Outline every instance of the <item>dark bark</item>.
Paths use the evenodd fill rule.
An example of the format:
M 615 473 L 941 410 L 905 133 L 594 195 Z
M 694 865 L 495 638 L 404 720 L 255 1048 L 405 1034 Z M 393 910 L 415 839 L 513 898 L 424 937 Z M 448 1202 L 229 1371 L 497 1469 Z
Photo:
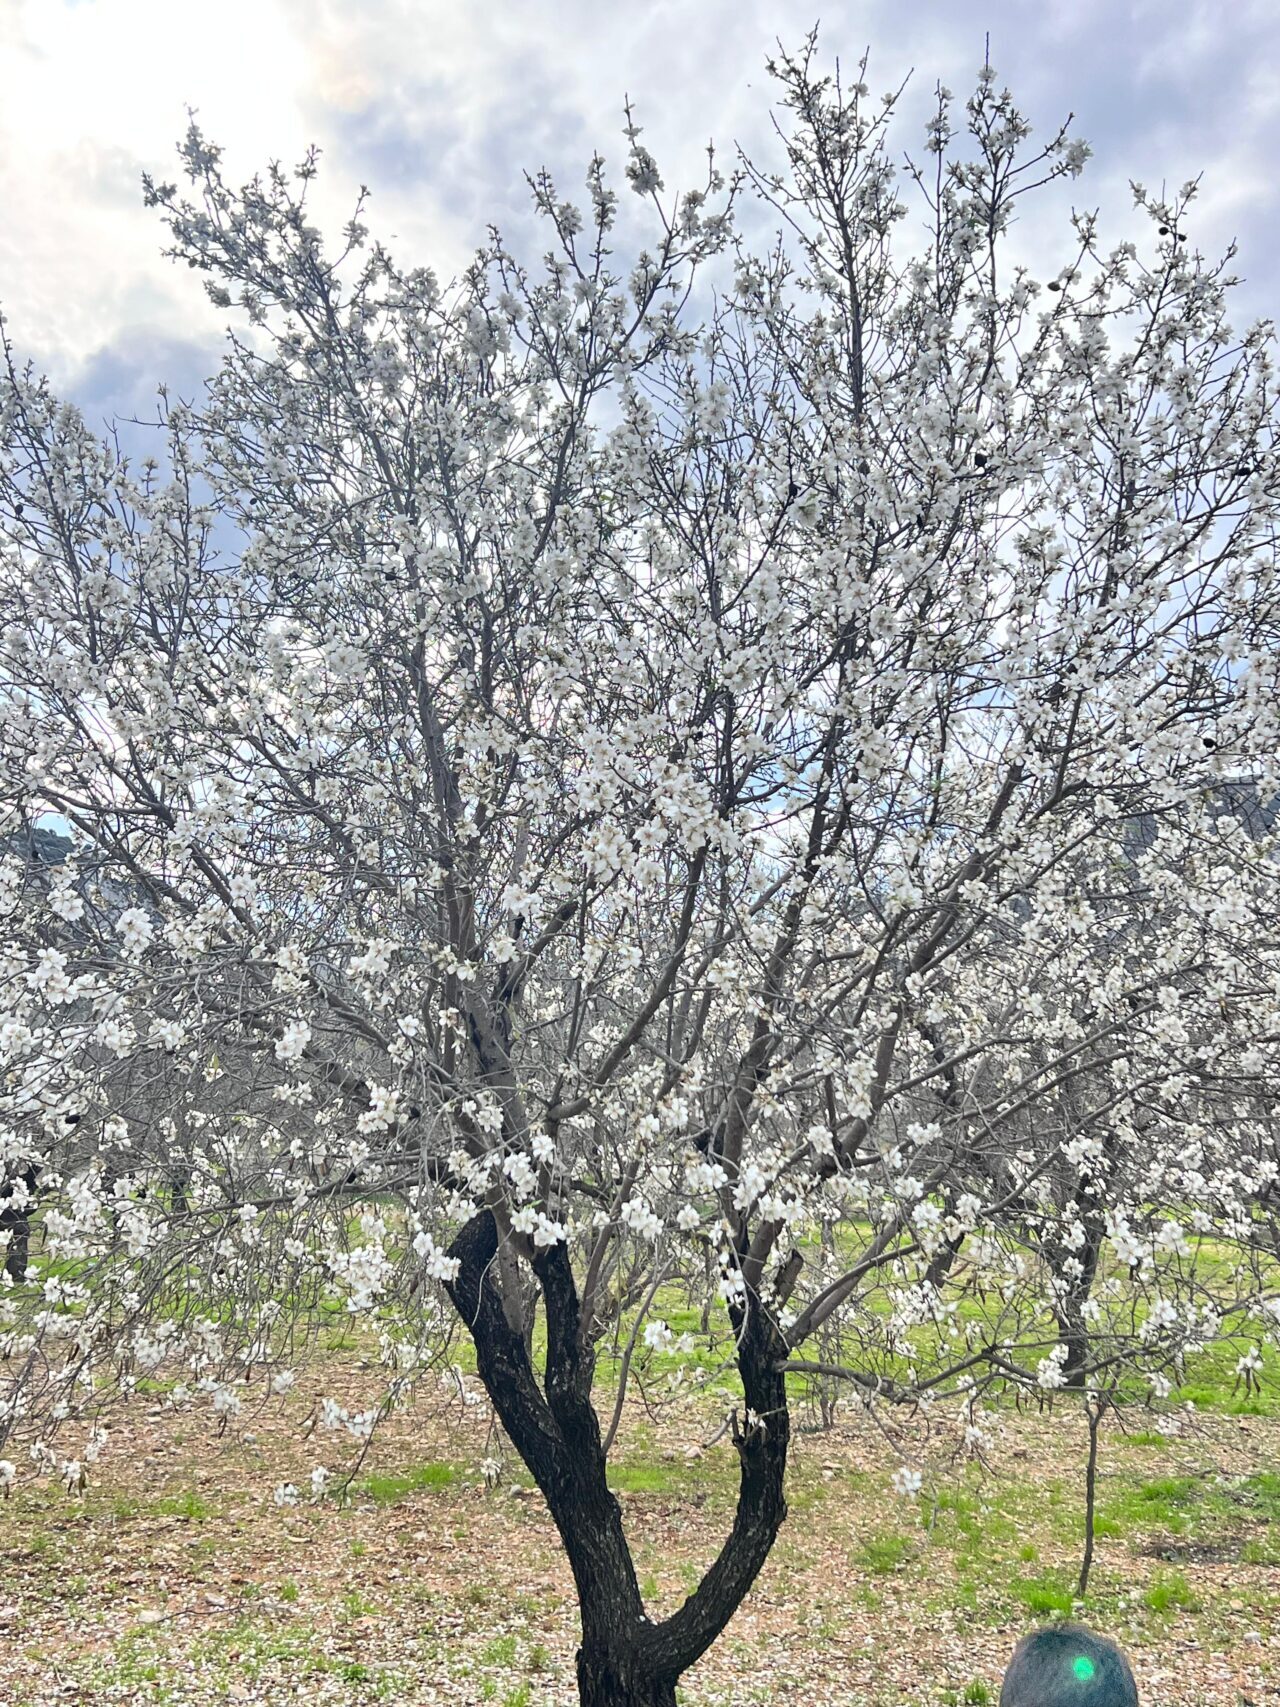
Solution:
M 949 1274 L 964 1243 L 966 1236 L 963 1232 L 944 1242 L 934 1254 L 926 1272 L 926 1284 L 939 1290 Z
M 191 1179 L 190 1171 L 184 1168 L 175 1168 L 170 1174 L 170 1184 L 172 1207 L 175 1215 L 186 1216 L 190 1210 L 189 1190 Z
M 733 1430 L 740 1463 L 739 1496 L 731 1533 L 700 1585 L 678 1611 L 654 1629 L 651 1649 L 662 1671 L 678 1677 L 711 1646 L 747 1594 L 765 1562 L 786 1515 L 784 1484 L 790 1425 L 782 1363 L 786 1348 L 774 1323 L 753 1295 L 743 1308 L 732 1313 L 739 1339 L 738 1364 L 746 1405 L 755 1416 Z
M 0 1232 L 7 1232 L 8 1238 L 4 1268 L 6 1273 L 16 1282 L 23 1282 L 26 1277 L 29 1255 L 30 1224 L 26 1213 L 14 1210 L 0 1211 Z
M 581 1707 L 676 1707 L 675 1683 L 655 1677 L 644 1668 L 635 1654 L 619 1656 L 606 1652 L 592 1653 L 584 1647 L 578 1651 L 577 1676 Z
M 478 1372 L 508 1435 L 547 1501 L 568 1557 L 578 1593 L 582 1630 L 577 1669 L 582 1707 L 674 1707 L 676 1679 L 713 1643 L 754 1582 L 785 1516 L 783 1482 L 789 1433 L 784 1377 L 778 1368 L 784 1349 L 775 1328 L 753 1299 L 738 1314 L 739 1365 L 751 1418 L 733 1430 L 741 1465 L 739 1502 L 731 1534 L 700 1586 L 673 1616 L 656 1625 L 646 1615 L 617 1499 L 608 1488 L 606 1455 L 591 1392 L 595 1356 L 582 1337 L 579 1300 L 568 1252 L 562 1244 L 540 1251 L 533 1261 L 548 1324 L 545 1381 L 540 1387 L 523 1335 L 509 1323 L 500 1293 L 497 1225 L 487 1209 L 467 1223 L 449 1249 L 461 1266 L 447 1291 L 476 1343 Z
M 33 1165 L 28 1165 L 10 1186 L 0 1190 L 0 1236 L 8 1235 L 4 1271 L 17 1283 L 25 1280 L 29 1261 L 30 1219 L 38 1178 L 38 1169 Z M 26 1189 L 22 1204 L 17 1203 L 14 1187 L 19 1181 Z
M 563 1542 L 578 1592 L 583 1638 L 578 1665 L 583 1701 L 598 1707 L 642 1707 L 663 1701 L 661 1694 L 635 1692 L 657 1682 L 640 1660 L 640 1640 L 649 1626 L 623 1529 L 620 1506 L 608 1486 L 598 1420 L 589 1399 L 593 1358 L 577 1344 L 577 1296 L 567 1256 L 559 1246 L 539 1255 L 538 1270 L 546 1307 L 548 1346 L 545 1396 L 538 1384 L 523 1335 L 509 1325 L 497 1287 L 497 1225 L 487 1209 L 464 1226 L 449 1251 L 461 1263 L 458 1275 L 447 1290 L 475 1341 L 479 1374 L 510 1439 L 543 1493 Z
M 1086 1406 L 1089 1444 L 1086 1474 L 1086 1500 L 1084 1546 L 1077 1588 L 1077 1598 L 1083 1601 L 1087 1594 L 1094 1553 L 1096 1528 L 1095 1517 L 1098 1444 L 1099 1429 L 1102 1413 L 1102 1403 Z

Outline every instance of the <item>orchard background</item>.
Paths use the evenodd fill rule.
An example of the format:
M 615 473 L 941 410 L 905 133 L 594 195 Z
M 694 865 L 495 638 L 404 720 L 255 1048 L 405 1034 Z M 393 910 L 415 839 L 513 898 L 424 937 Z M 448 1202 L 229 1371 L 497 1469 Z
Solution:
M 722 1699 L 988 1699 L 1002 1642 L 1023 1622 L 1082 1609 L 1147 1645 L 1147 1687 L 1191 1701 L 1268 1688 L 1277 1481 L 1269 1445 L 1280 1316 L 1279 588 L 1274 329 L 1199 229 L 1200 181 L 1131 189 L 1119 232 L 1078 196 L 1093 151 L 1066 116 L 1037 132 L 985 52 L 966 96 L 936 82 L 924 112 L 812 32 L 768 58 L 772 128 L 758 148 L 708 146 L 696 176 L 675 186 L 627 97 L 621 170 L 591 153 L 578 196 L 539 166 L 514 235 L 495 222 L 452 279 L 374 236 L 369 189 L 325 229 L 316 146 L 237 185 L 195 113 L 179 146 L 179 183 L 144 170 L 140 197 L 227 334 L 216 373 L 181 396 L 162 384 L 154 420 L 92 425 L 4 330 L 0 404 L 0 1107 L 0 1490 L 14 1538 L 18 1698 L 290 1688 L 647 1707 Z M 282 1545 L 314 1562 L 276 1581 Z

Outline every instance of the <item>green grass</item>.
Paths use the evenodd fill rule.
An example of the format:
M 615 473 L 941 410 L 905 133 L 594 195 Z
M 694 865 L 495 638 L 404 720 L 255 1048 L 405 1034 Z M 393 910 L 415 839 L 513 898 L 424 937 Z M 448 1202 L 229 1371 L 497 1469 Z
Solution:
M 1198 1603 L 1185 1577 L 1177 1572 L 1159 1577 L 1143 1594 L 1144 1604 L 1155 1613 L 1164 1614 L 1174 1610 L 1198 1611 Z
M 1268 1562 L 1258 1555 L 1269 1553 L 1270 1535 L 1260 1538 L 1242 1533 L 1242 1525 L 1280 1525 L 1280 1473 L 1261 1472 L 1236 1480 L 1179 1475 L 1134 1481 L 1114 1476 L 1096 1518 L 1095 1531 L 1101 1538 L 1122 1539 L 1144 1534 L 1161 1534 L 1206 1544 L 1228 1545 L 1233 1537 L 1240 1537 L 1241 1548 L 1250 1547 L 1255 1562 Z
M 203 1523 L 215 1515 L 216 1507 L 193 1489 L 149 1499 L 120 1494 L 114 1495 L 102 1503 L 96 1498 L 91 1485 L 85 1500 L 85 1512 L 94 1518 L 104 1512 L 117 1522 L 128 1522 L 141 1518 L 155 1518 L 174 1517 L 194 1523 Z
M 178 1495 L 162 1497 L 154 1502 L 151 1508 L 157 1516 L 176 1516 L 194 1522 L 202 1522 L 212 1515 L 212 1509 L 202 1497 L 194 1492 L 186 1492 Z
M 914 1555 L 915 1545 L 909 1537 L 898 1534 L 885 1534 L 868 1538 L 857 1557 L 859 1565 L 876 1576 L 890 1574 L 900 1569 Z
M 1235 1492 L 1229 1487 L 1225 1496 L 1229 1499 L 1236 1498 L 1266 1523 L 1280 1523 L 1280 1473 L 1270 1472 L 1259 1472 L 1244 1478 Z
M 427 1489 L 437 1489 L 453 1485 L 459 1479 L 459 1471 L 456 1465 L 443 1462 L 427 1462 L 406 1471 L 371 1473 L 358 1484 L 358 1492 L 378 1505 L 391 1505 L 399 1503 L 413 1493 Z
M 1272 1417 L 1280 1414 L 1280 1354 L 1265 1344 L 1261 1349 L 1263 1363 L 1261 1392 L 1248 1394 L 1240 1386 L 1235 1366 L 1242 1347 L 1233 1343 L 1222 1342 L 1211 1346 L 1189 1359 L 1186 1383 L 1174 1390 L 1173 1399 L 1181 1404 L 1191 1401 L 1199 1409 L 1240 1417 Z
M 113 1694 L 146 1699 L 151 1702 L 168 1703 L 175 1700 L 171 1685 L 163 1681 L 159 1664 L 155 1662 L 144 1663 L 118 1653 L 113 1659 L 94 1668 L 92 1683 L 106 1695 Z
M 941 1707 L 985 1707 L 992 1699 L 992 1693 L 989 1685 L 983 1679 L 973 1678 L 962 1689 L 948 1688 L 941 1691 L 939 1697 Z
M 1097 1522 L 1097 1533 L 1119 1538 L 1137 1530 L 1160 1529 L 1175 1535 L 1186 1534 L 1191 1525 L 1193 1508 L 1200 1502 L 1205 1484 L 1200 1479 L 1187 1476 L 1167 1476 L 1141 1482 L 1137 1485 L 1110 1490 L 1100 1505 Z
M 677 1487 L 671 1467 L 661 1464 L 627 1462 L 608 1465 L 608 1484 L 616 1492 L 641 1493 L 673 1493 Z
M 346 1683 L 368 1685 L 379 1699 L 392 1696 L 404 1688 L 400 1679 L 391 1671 L 327 1652 L 324 1628 L 292 1620 L 280 1626 L 251 1615 L 243 1615 L 231 1624 L 212 1631 L 189 1650 L 191 1658 L 211 1666 L 229 1682 L 239 1678 L 251 1683 L 282 1674 L 307 1679 L 330 1677 Z M 185 1682 L 185 1663 L 177 1681 Z
M 636 1356 L 649 1373 L 659 1376 L 680 1367 L 704 1376 L 716 1375 L 714 1385 L 734 1401 L 742 1394 L 732 1355 L 732 1338 L 723 1304 L 717 1300 L 708 1315 L 708 1333 L 702 1332 L 702 1314 L 685 1288 L 672 1283 L 659 1288 L 651 1314 L 665 1318 L 677 1333 L 691 1333 L 697 1342 L 691 1352 L 677 1356 L 640 1349 Z M 1263 1391 L 1259 1394 L 1244 1393 L 1234 1369 L 1243 1342 L 1223 1342 L 1189 1359 L 1184 1385 L 1175 1391 L 1174 1399 L 1225 1415 L 1269 1417 L 1280 1415 L 1280 1351 L 1263 1346 Z M 367 1323 L 354 1323 L 341 1298 L 308 1291 L 275 1300 L 331 1353 L 359 1348 L 381 1327 L 394 1325 L 394 1310 L 375 1311 Z M 1183 1270 L 1190 1264 L 1208 1287 L 1227 1286 L 1236 1259 L 1229 1247 L 1193 1235 L 1191 1259 L 1179 1259 Z M 902 1376 L 910 1363 L 918 1363 L 923 1375 L 937 1355 L 951 1356 L 951 1346 L 939 1344 L 929 1330 L 913 1330 L 899 1350 L 880 1359 L 884 1374 Z M 620 1347 L 626 1343 L 635 1318 L 630 1310 L 619 1319 L 615 1332 L 599 1347 L 598 1370 L 602 1388 L 608 1389 L 617 1373 Z M 874 1231 L 868 1223 L 851 1218 L 834 1231 L 835 1246 L 841 1262 L 852 1263 L 863 1253 Z M 185 1316 L 203 1281 L 199 1271 L 174 1272 L 174 1311 Z M 990 1325 L 990 1306 L 963 1291 L 956 1298 L 956 1322 Z M 810 1376 L 790 1375 L 787 1389 L 799 1408 L 813 1404 L 818 1387 Z M 466 1374 L 475 1375 L 474 1348 L 464 1335 L 454 1349 L 455 1358 Z M 535 1324 L 533 1352 L 535 1367 L 544 1367 L 545 1325 L 541 1311 Z M 45 1273 L 75 1278 L 79 1269 L 75 1263 L 42 1261 L 38 1247 L 36 1254 Z M 1124 1395 L 1139 1408 L 1147 1389 L 1143 1377 L 1123 1380 Z M 817 1231 L 806 1230 L 796 1243 L 804 1255 L 819 1256 Z M 891 1308 L 886 1298 L 875 1292 L 866 1302 L 872 1315 L 883 1316 Z M 1104 1262 L 1098 1280 L 1125 1283 L 1127 1275 Z M 229 1304 L 208 1311 L 210 1321 L 227 1327 Z M 1160 1444 L 1157 1430 L 1131 1436 L 1133 1444 Z M 378 1201 L 396 1227 L 397 1205 L 389 1198 Z M 347 1236 L 358 1243 L 358 1220 L 352 1216 Z M 1013 1359 L 1029 1369 L 1036 1360 L 1014 1352 Z
M 1071 1614 L 1073 1599 L 1072 1589 L 1057 1575 L 1046 1574 L 1034 1579 L 1023 1579 L 1012 1583 L 1013 1598 L 1037 1617 L 1067 1617 Z

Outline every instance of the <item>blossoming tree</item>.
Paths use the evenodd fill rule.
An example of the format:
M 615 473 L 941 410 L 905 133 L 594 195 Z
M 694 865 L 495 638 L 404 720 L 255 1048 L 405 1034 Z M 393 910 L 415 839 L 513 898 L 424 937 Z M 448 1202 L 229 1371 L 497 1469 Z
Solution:
M 194 125 L 181 152 L 194 199 L 147 180 L 180 257 L 246 319 L 200 405 L 164 402 L 165 458 L 133 463 L 6 351 L 0 479 L 3 1159 L 11 1216 L 39 1206 L 39 1235 L 3 1298 L 8 1377 L 0 1428 L 50 1461 L 52 1431 L 163 1364 L 230 1413 L 246 1370 L 287 1386 L 293 1319 L 326 1290 L 375 1315 L 398 1381 L 463 1323 L 489 1400 L 552 1511 L 580 1593 L 582 1702 L 663 1705 L 748 1592 L 782 1523 L 793 1381 L 818 1371 L 867 1396 L 957 1404 L 980 1439 L 982 1394 L 1003 1384 L 1094 1389 L 1122 1365 L 1164 1391 L 1186 1351 L 1228 1333 L 1259 1349 L 1277 1324 L 1259 1248 L 1278 1171 L 1270 1126 L 1280 1002 L 1272 819 L 1226 809 L 1241 787 L 1265 804 L 1279 788 L 1275 420 L 1269 329 L 1228 326 L 1228 278 L 1191 241 L 1194 185 L 1169 203 L 1136 192 L 1137 239 L 1106 251 L 1083 213 L 1046 281 L 1020 246 L 1016 209 L 1082 168 L 1088 150 L 1062 133 L 1041 150 L 988 70 L 961 112 L 942 90 L 918 167 L 891 167 L 892 104 L 818 72 L 814 44 L 780 62 L 782 169 L 741 168 L 673 201 L 629 114 L 629 180 L 654 231 L 627 271 L 611 255 L 630 228 L 596 158 L 585 213 L 531 179 L 551 249 L 535 270 L 493 234 L 457 287 L 397 267 L 354 215 L 335 261 L 306 217 L 315 157 L 234 192 Z M 680 1357 L 671 1299 L 706 1286 L 726 1324 L 742 1396 L 728 1424 L 741 1472 L 732 1530 L 697 1590 L 668 1618 L 648 1616 L 606 1470 L 634 1360 Z M 596 1349 L 624 1321 L 621 1391 L 597 1411 Z M 753 248 L 737 210 L 753 195 L 786 235 Z M 65 839 L 56 862 L 23 851 L 50 831 Z M 324 1415 L 362 1436 L 375 1416 Z

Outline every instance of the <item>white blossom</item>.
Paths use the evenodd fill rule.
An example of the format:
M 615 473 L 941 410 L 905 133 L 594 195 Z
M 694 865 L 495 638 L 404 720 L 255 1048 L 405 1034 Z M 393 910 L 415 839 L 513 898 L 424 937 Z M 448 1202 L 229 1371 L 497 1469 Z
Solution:
M 140 908 L 127 908 L 119 915 L 116 926 L 125 954 L 134 957 L 140 956 L 149 946 L 153 938 L 154 930 L 150 916 Z

